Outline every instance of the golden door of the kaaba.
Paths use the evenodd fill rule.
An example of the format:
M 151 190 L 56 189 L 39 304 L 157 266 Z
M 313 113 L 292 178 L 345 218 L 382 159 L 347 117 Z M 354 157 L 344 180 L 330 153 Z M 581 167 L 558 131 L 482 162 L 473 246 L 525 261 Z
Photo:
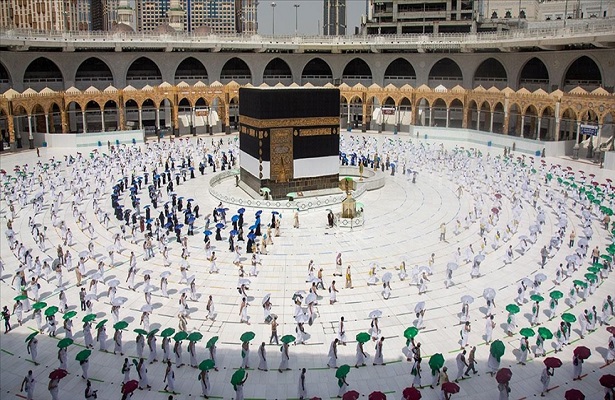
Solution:
M 292 128 L 274 128 L 270 130 L 270 179 L 276 182 L 287 182 L 293 178 L 293 132 Z

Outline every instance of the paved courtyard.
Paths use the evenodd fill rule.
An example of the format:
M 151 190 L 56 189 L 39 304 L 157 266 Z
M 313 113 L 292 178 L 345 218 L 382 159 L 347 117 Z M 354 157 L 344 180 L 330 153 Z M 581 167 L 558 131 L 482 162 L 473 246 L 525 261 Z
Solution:
M 218 336 L 216 371 L 209 371 L 210 398 L 235 398 L 230 376 L 242 365 L 240 335 L 248 330 L 256 334 L 250 346 L 250 369 L 244 386 L 245 397 L 254 399 L 296 399 L 301 368 L 306 368 L 307 397 L 331 398 L 339 394 L 335 370 L 327 367 L 329 346 L 338 335 L 340 316 L 345 320 L 347 346 L 338 346 L 338 363 L 352 366 L 347 378 L 349 388 L 365 398 L 373 391 L 383 391 L 389 399 L 402 399 L 402 391 L 412 385 L 412 362 L 405 359 L 405 330 L 416 323 L 415 305 L 425 301 L 424 325 L 414 341 L 422 343 L 422 399 L 439 399 L 440 387 L 431 390 L 430 355 L 441 353 L 444 356 L 451 382 L 458 374 L 455 359 L 460 351 L 461 296 L 470 295 L 475 299 L 469 306 L 471 329 L 468 348 L 476 346 L 477 374 L 459 381 L 460 391 L 452 399 L 498 399 L 497 381 L 486 373 L 489 345 L 484 344 L 486 301 L 483 299 L 483 289 L 496 289 L 493 340 L 503 340 L 506 349 L 500 364 L 512 370 L 510 399 L 540 397 L 543 359 L 530 355 L 526 365 L 518 365 L 520 328 L 531 327 L 532 301 L 522 304 L 516 317 L 518 327 L 510 338 L 505 331 L 508 304 L 515 303 L 520 280 L 538 273 L 548 276 L 539 288 L 544 297 L 538 321 L 555 333 L 565 311 L 576 316 L 595 305 L 599 314 L 607 295 L 615 295 L 612 275 L 572 309 L 567 303 L 573 279 L 585 280 L 592 250 L 597 245 L 602 255 L 614 239 L 600 222 L 602 217 L 596 206 L 592 219 L 593 237 L 589 240 L 589 251 L 572 277 L 555 287 L 555 269 L 577 248 L 568 248 L 568 237 L 573 228 L 579 240 L 584 237 L 580 204 L 574 200 L 574 189 L 562 204 L 569 220 L 561 248 L 553 250 L 541 270 L 541 249 L 558 233 L 558 200 L 569 187 L 557 180 L 570 165 L 578 182 L 584 174 L 587 183 L 615 178 L 615 174 L 582 161 L 524 156 L 524 167 L 515 153 L 509 163 L 502 160 L 503 150 L 446 142 L 410 141 L 408 136 L 372 134 L 368 144 L 395 161 L 401 149 L 407 149 L 405 162 L 400 159 L 393 177 L 390 170 L 376 172 L 386 180 L 383 188 L 365 192 L 357 199 L 364 207 L 364 226 L 350 228 L 327 227 L 327 208 L 340 212 L 341 204 L 299 211 L 300 228 L 293 228 L 293 210 L 282 209 L 280 235 L 261 257 L 258 276 L 248 277 L 251 254 L 245 254 L 244 242 L 241 261 L 250 284 L 248 292 L 250 325 L 240 323 L 241 295 L 238 292 L 238 268 L 229 249 L 230 223 L 222 230 L 222 242 L 211 236 L 212 248 L 216 253 L 219 273 L 210 275 L 202 233 L 206 224 L 202 216 L 213 212 L 221 200 L 210 195 L 209 181 L 214 174 L 210 166 L 173 190 L 199 205 L 201 217 L 195 222 L 195 235 L 188 238 L 190 275 L 194 275 L 198 301 L 188 301 L 187 333 L 200 331 L 204 338 L 195 345 L 198 363 L 210 356 L 205 343 L 213 336 Z M 123 334 L 123 350 L 130 360 L 137 359 L 134 329 L 140 328 L 141 308 L 145 302 L 142 270 L 153 270 L 150 329 L 171 327 L 178 331 L 178 302 L 185 283 L 180 284 L 181 246 L 172 234 L 168 238 L 170 266 L 166 266 L 155 241 L 155 258 L 144 262 L 143 238 L 131 243 L 130 229 L 121 243 L 124 251 L 115 254 L 115 263 L 110 267 L 107 250 L 121 231 L 110 204 L 112 186 L 121 176 L 119 170 L 106 170 L 100 177 L 108 182 L 99 203 L 111 218 L 108 227 L 97 218 L 93 204 L 95 175 L 82 176 L 91 186 L 77 207 L 93 227 L 94 258 L 85 262 L 84 286 L 88 290 L 99 261 L 106 263 L 92 311 L 96 314 L 95 324 L 107 318 L 108 351 L 100 352 L 96 341 L 89 362 L 89 375 L 99 399 L 121 399 L 123 356 L 113 354 L 111 305 L 107 296 L 108 281 L 119 279 L 116 297 L 125 297 L 119 317 L 130 324 Z M 0 335 L 0 398 L 25 398 L 19 387 L 28 370 L 32 370 L 36 381 L 35 399 L 51 398 L 47 388 L 49 373 L 58 366 L 57 344 L 65 336 L 59 313 L 57 337 L 38 334 L 38 366 L 31 361 L 24 341 L 37 328 L 31 312 L 24 312 L 24 323 L 19 327 L 13 315 L 13 331 Z M 610 333 L 601 325 L 581 339 L 579 321 L 572 324 L 571 344 L 555 355 L 564 362 L 551 379 L 547 398 L 564 399 L 564 393 L 573 387 L 582 391 L 587 399 L 603 399 L 604 390 L 598 381 L 603 374 L 615 373 L 615 364 L 606 365 Z M 280 345 L 269 345 L 271 327 L 264 322 L 261 299 L 271 293 L 272 312 L 278 316 L 278 335 L 296 334 L 294 292 L 309 291 L 308 262 L 323 270 L 324 288 L 336 279 L 337 303 L 329 304 L 329 292 L 319 288 L 313 324 L 304 324 L 309 337 L 304 344 L 290 345 L 290 371 L 278 372 Z M 55 171 L 44 174 L 42 188 L 36 178 L 29 182 L 28 198 L 44 191 L 42 211 L 35 215 L 31 203 L 22 209 L 18 204 L 13 225 L 16 240 L 23 243 L 33 256 L 52 263 L 62 242 L 61 228 L 52 225 L 49 183 Z M 86 383 L 75 355 L 85 348 L 81 319 L 88 313 L 80 310 L 76 273 L 63 271 L 69 310 L 75 310 L 74 343 L 68 348 L 68 376 L 59 382 L 59 399 L 82 398 Z M 0 302 L 11 310 L 18 294 L 12 281 L 21 262 L 6 240 L 7 221 L 10 218 L 6 192 L 1 201 L 2 247 Z M 74 167 L 67 167 L 64 156 L 77 150 L 41 149 L 40 160 L 34 150 L 1 155 L 1 168 L 14 175 L 14 166 L 28 164 L 37 176 L 43 169 L 32 167 L 53 157 L 61 162 L 56 171 L 69 181 Z M 354 368 L 357 334 L 370 331 L 370 311 L 381 310 L 380 335 L 385 338 L 383 346 L 384 365 L 373 365 L 375 342 L 371 340 L 364 347 L 368 355 L 366 367 Z M 174 369 L 178 400 L 202 396 L 198 369 L 189 366 L 188 341 L 183 341 L 183 362 L 187 365 Z M 71 191 L 65 191 L 58 215 L 73 232 L 73 243 L 68 248 L 76 266 L 79 252 L 87 251 L 90 238 L 73 216 Z M 159 362 L 147 366 L 151 390 L 135 390 L 133 399 L 168 399 L 163 378 L 166 366 Z M 587 346 L 592 351 L 584 364 L 582 381 L 573 381 L 573 350 L 577 345 Z M 50 306 L 59 304 L 55 273 L 49 281 L 40 278 L 40 299 Z M 429 265 L 430 256 L 435 255 L 426 293 L 419 295 L 419 287 L 413 282 L 413 268 Z M 545 222 L 536 240 L 523 255 L 518 251 L 522 236 L 529 236 L 540 210 L 544 210 Z M 472 263 L 455 260 L 458 247 L 464 255 L 471 244 L 476 255 L 484 254 L 479 277 L 471 278 Z M 253 223 L 256 210 L 263 210 L 263 234 L 275 208 L 245 207 L 245 231 Z M 238 198 L 249 198 L 236 186 L 234 178 L 223 179 L 215 191 Z M 351 266 L 353 288 L 345 288 L 344 276 L 333 277 L 337 252 L 342 254 L 344 272 Z M 135 290 L 128 289 L 129 256 L 132 250 L 138 258 Z M 46 242 L 43 250 L 34 242 L 29 216 L 41 229 L 46 226 Z M 553 319 L 549 320 L 549 293 L 556 289 L 564 293 Z M 260 342 L 267 343 L 268 372 L 256 370 Z M 159 287 L 160 272 L 170 270 L 168 297 L 163 296 Z M 386 301 L 383 297 L 381 277 L 392 272 L 391 295 Z M 453 286 L 445 287 L 447 263 L 460 261 L 453 274 Z M 213 296 L 217 314 L 214 320 L 207 318 L 207 297 Z M 362 144 L 363 135 L 344 133 L 345 150 L 356 140 Z M 235 136 L 214 136 L 226 151 Z M 505 243 L 503 236 L 515 217 L 520 223 Z M 228 221 L 241 205 L 224 203 Z M 509 244 L 515 249 L 513 263 L 503 263 Z M 150 203 L 145 185 L 139 194 L 143 206 Z M 545 341 L 546 356 L 553 356 L 554 340 Z M 128 208 L 132 207 L 126 190 L 119 199 Z M 400 264 L 405 261 L 408 277 L 400 279 Z M 164 200 L 151 217 L 155 218 L 168 198 L 162 186 Z M 481 218 L 467 220 L 469 213 L 479 209 Z M 446 240 L 440 241 L 441 224 L 446 224 Z M 612 208 L 613 199 L 606 194 L 603 205 Z M 534 190 L 539 189 L 537 207 L 532 206 Z M 417 172 L 415 184 L 411 173 L 403 174 L 404 167 Z M 375 266 L 376 285 L 368 271 Z M 210 136 L 204 137 L 205 146 L 212 147 Z M 158 359 L 163 358 L 158 335 Z M 88 160 L 90 148 L 81 150 Z M 139 379 L 132 367 L 131 379 Z M 481 219 L 486 228 L 481 238 Z M 533 350 L 536 336 L 529 339 Z M 515 196 L 522 207 L 514 207 Z

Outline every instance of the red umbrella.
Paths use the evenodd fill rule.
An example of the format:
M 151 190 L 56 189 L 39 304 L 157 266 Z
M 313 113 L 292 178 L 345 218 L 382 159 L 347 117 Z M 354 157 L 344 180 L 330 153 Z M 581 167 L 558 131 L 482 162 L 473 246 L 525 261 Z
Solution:
M 357 391 L 353 390 L 350 390 L 345 393 L 342 398 L 344 400 L 356 400 L 358 399 L 360 395 Z
M 68 374 L 69 373 L 65 370 L 63 369 L 57 369 L 53 371 L 52 371 L 49 376 L 50 379 L 61 379 L 67 376 Z
M 546 366 L 550 368 L 558 368 L 562 366 L 562 362 L 559 358 L 553 357 L 547 357 L 544 361 L 545 366 Z
M 574 355 L 583 360 L 586 360 L 591 354 L 591 353 L 590 349 L 584 346 L 578 346 L 574 351 Z
M 615 388 L 615 375 L 609 374 L 605 374 L 599 380 L 601 385 L 607 388 Z
M 132 393 L 133 392 L 137 389 L 139 384 L 137 380 L 130 380 L 123 384 L 121 391 L 124 394 Z
M 499 369 L 495 376 L 496 381 L 499 383 L 505 383 L 509 382 L 512 376 L 512 371 L 508 368 L 503 368 Z
M 612 180 L 608 178 L 605 179 L 605 180 L 610 183 L 611 181 L 612 183 Z
M 605 329 L 610 333 L 615 335 L 615 326 L 610 326 Z
M 495 196 L 497 199 L 501 199 L 502 197 L 503 196 L 499 193 L 495 194 Z
M 565 399 L 568 400 L 583 400 L 585 399 L 585 395 L 580 391 L 576 389 L 571 389 L 565 392 Z
M 414 387 L 409 387 L 405 389 L 404 388 L 403 395 L 404 400 L 420 400 L 422 396 L 421 392 L 416 388 Z
M 319 397 L 314 397 L 309 400 L 323 400 Z
M 442 384 L 442 390 L 446 393 L 454 394 L 459 392 L 460 388 L 456 383 L 452 382 L 447 382 Z
M 589 174 L 589 176 L 593 178 L 594 176 L 595 178 L 595 174 Z
M 499 213 L 499 209 L 496 207 L 492 208 L 491 210 L 494 214 L 498 214 Z
M 386 400 L 386 395 L 383 393 L 379 391 L 375 391 L 368 395 L 368 400 Z

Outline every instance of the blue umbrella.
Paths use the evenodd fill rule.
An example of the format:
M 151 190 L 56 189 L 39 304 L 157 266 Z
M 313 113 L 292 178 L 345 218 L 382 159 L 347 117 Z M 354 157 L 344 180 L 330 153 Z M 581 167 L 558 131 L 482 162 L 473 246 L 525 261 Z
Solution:
M 175 226 L 177 229 L 181 229 L 184 225 L 182 224 L 178 224 Z
M 247 236 L 249 239 L 254 240 L 256 237 L 257 236 L 253 233 L 249 233 Z
M 239 216 L 238 215 L 234 215 L 231 219 L 232 222 L 237 222 L 239 220 Z
M 192 198 L 190 198 L 186 201 L 191 202 L 195 200 Z
M 231 236 L 234 236 L 238 234 L 238 231 L 234 230 L 232 230 L 229 232 Z
M 272 214 L 276 215 L 280 213 L 277 211 L 272 211 Z
M 256 217 L 260 216 L 262 214 L 262 210 L 258 210 L 255 214 Z
M 152 207 L 149 205 L 145 205 L 144 208 L 147 208 L 145 209 Z
M 224 228 L 224 224 L 220 223 L 217 223 L 216 226 L 217 227 L 215 228 L 222 229 Z
M 255 224 L 255 225 L 250 226 L 249 228 L 250 230 L 254 230 L 259 226 Z
M 209 230 L 205 230 L 203 233 L 208 236 L 212 234 L 213 233 Z
M 178 198 L 178 199 L 182 199 L 185 197 L 181 196 L 179 197 Z
M 159 179 L 160 177 L 160 175 L 159 174 L 155 174 L 154 177 L 155 179 Z
M 149 218 L 151 219 L 147 219 L 146 222 L 147 224 L 148 222 L 148 224 L 153 222 L 153 219 Z
M 191 224 L 195 222 L 195 218 L 191 217 L 188 219 L 188 223 Z
M 243 214 L 245 212 L 245 208 L 241 208 L 237 210 L 238 214 Z
M 172 225 L 172 223 L 170 222 L 167 223 L 163 226 L 166 228 L 170 228 Z
M 217 208 L 216 211 L 221 213 L 224 212 L 225 209 L 223 208 Z
M 190 167 L 189 170 L 192 171 L 195 169 L 194 167 Z

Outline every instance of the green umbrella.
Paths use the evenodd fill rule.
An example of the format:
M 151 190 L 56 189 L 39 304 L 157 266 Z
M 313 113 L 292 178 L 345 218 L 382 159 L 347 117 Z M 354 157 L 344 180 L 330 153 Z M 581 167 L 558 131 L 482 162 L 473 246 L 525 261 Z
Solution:
M 120 321 L 113 325 L 113 328 L 116 330 L 122 330 L 127 328 L 128 327 L 128 323 L 125 321 Z
M 553 299 L 555 299 L 555 300 L 563 298 L 563 293 L 561 291 L 555 290 L 551 292 L 550 292 L 549 296 Z
M 14 297 L 14 301 L 23 301 L 29 298 L 28 297 L 27 295 L 17 295 L 19 296 Z
M 159 330 L 158 328 L 152 330 L 148 333 L 147 334 L 148 337 L 154 336 Z
M 411 339 L 415 337 L 419 332 L 419 330 L 415 327 L 409 327 L 405 329 L 404 333 L 404 337 L 407 339 Z
M 553 177 L 551 173 L 547 173 L 546 176 L 546 178 L 550 181 Z
M 87 349 L 81 351 L 76 355 L 75 359 L 78 361 L 83 361 L 87 359 L 91 354 L 91 350 Z
M 615 248 L 608 247 L 606 250 L 611 256 L 615 255 Z
M 597 275 L 593 273 L 586 273 L 584 276 L 587 280 L 593 282 L 597 281 Z
M 579 280 L 574 280 L 573 283 L 575 285 L 580 286 L 584 288 L 588 287 L 587 286 L 586 282 Z
M 603 254 L 599 257 L 609 262 L 613 261 L 612 260 L 612 256 L 606 255 L 607 254 Z
M 188 335 L 187 338 L 189 341 L 194 342 L 200 341 L 203 337 L 203 335 L 199 332 L 193 332 Z
M 363 332 L 356 334 L 356 338 L 357 342 L 362 343 L 364 343 L 369 342 L 369 341 L 371 337 L 368 333 L 364 332 Z
M 248 342 L 255 338 L 255 333 L 250 331 L 243 333 L 240 338 L 240 341 L 243 342 Z
M 567 313 L 563 313 L 561 316 L 561 317 L 563 321 L 568 323 L 572 323 L 576 322 L 576 318 L 573 314 Z
M 181 341 L 185 340 L 188 336 L 187 332 L 181 331 L 180 331 L 176 333 L 173 338 L 176 341 Z
M 73 344 L 73 339 L 68 338 L 64 338 L 60 340 L 57 345 L 58 348 L 65 348 Z
M 233 373 L 231 380 L 231 384 L 235 386 L 236 385 L 240 384 L 244 379 L 246 375 L 246 371 L 242 368 L 239 368 L 238 370 Z
M 75 311 L 69 311 L 63 315 L 63 319 L 66 320 L 74 318 L 77 314 L 77 312 Z
M 428 363 L 431 369 L 434 370 L 439 369 L 443 366 L 445 361 L 443 355 L 440 353 L 436 353 L 430 357 L 429 363 Z
M 499 362 L 501 358 L 505 351 L 505 347 L 504 343 L 500 340 L 495 340 L 495 341 L 491 343 L 490 350 L 490 354 Z
M 553 338 L 553 334 L 552 333 L 548 328 L 544 327 L 539 327 L 538 330 L 538 334 L 544 339 L 548 340 Z
M 47 316 L 55 315 L 59 310 L 57 306 L 51 306 L 46 309 L 44 314 Z
M 342 365 L 337 369 L 337 370 L 335 374 L 336 378 L 341 379 L 345 378 L 348 374 L 350 370 L 350 366 L 346 364 Z
M 140 335 L 147 335 L 147 331 L 143 330 L 145 329 L 143 329 L 139 328 L 135 329 L 132 331 Z
M 516 314 L 520 312 L 520 307 L 515 304 L 510 304 L 506 306 L 506 311 L 507 311 L 512 314 Z
M 589 271 L 593 274 L 598 274 L 602 268 L 601 267 L 591 266 L 592 267 L 588 267 L 588 271 Z M 595 263 L 594 265 L 596 265 Z
M 532 337 L 535 335 L 535 331 L 533 329 L 529 328 L 522 328 L 519 333 L 520 333 L 521 336 L 528 337 Z
M 530 298 L 533 301 L 540 302 L 544 301 L 544 297 L 540 296 L 542 295 L 535 294 L 533 295 L 531 295 Z
M 85 316 L 82 319 L 83 322 L 90 322 L 95 320 L 96 319 L 96 315 L 94 314 L 89 314 Z
M 206 348 L 210 348 L 214 346 L 219 338 L 218 336 L 213 336 L 213 337 L 209 339 L 206 345 Z
M 175 329 L 173 328 L 166 328 L 161 332 L 160 336 L 164 338 L 169 337 L 170 337 L 175 333 Z
M 32 340 L 35 336 L 39 334 L 38 330 L 37 332 L 34 332 L 29 335 L 28 336 L 25 340 L 26 343 Z
M 285 335 L 280 339 L 281 341 L 281 342 L 286 344 L 294 342 L 296 338 L 292 335 Z
M 35 311 L 36 310 L 42 309 L 47 307 L 47 303 L 43 302 L 37 302 L 32 305 L 32 307 Z M 19 295 L 18 297 L 20 297 Z
M 104 324 L 105 325 L 108 320 L 106 319 L 103 320 L 97 323 L 98 324 L 94 327 L 97 329 L 101 328 Z
M 215 363 L 214 361 L 210 359 L 206 359 L 199 364 L 199 369 L 202 371 L 209 370 L 215 368 Z

